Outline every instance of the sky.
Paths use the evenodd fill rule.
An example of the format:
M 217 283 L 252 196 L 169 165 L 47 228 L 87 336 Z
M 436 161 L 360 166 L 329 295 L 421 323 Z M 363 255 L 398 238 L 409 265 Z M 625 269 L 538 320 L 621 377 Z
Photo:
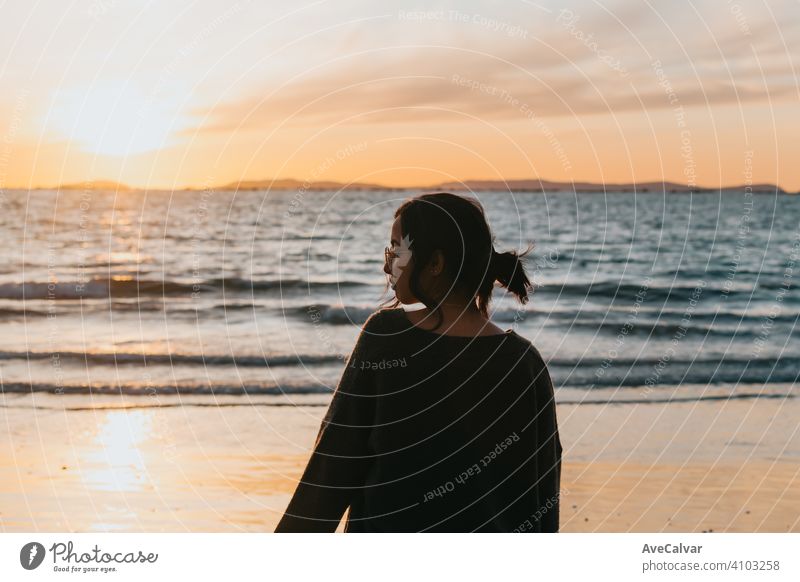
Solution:
M 22 2 L 3 3 L 0 25 L 0 188 L 26 188 L 102 179 L 151 188 L 207 187 L 245 180 L 277 178 L 416 186 L 471 179 L 502 180 L 539 178 L 561 181 L 622 182 L 664 180 L 699 186 L 775 183 L 790 191 L 800 190 L 800 84 L 800 5 L 796 0 L 636 1 L 470 1 L 446 2 L 314 1 L 310 2 L 87 0 Z

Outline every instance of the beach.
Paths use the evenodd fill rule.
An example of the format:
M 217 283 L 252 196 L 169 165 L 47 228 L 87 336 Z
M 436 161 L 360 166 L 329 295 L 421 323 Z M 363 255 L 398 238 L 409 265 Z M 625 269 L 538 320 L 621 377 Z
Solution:
M 194 399 L 100 396 L 88 399 L 48 394 L 6 394 L 1 397 L 6 422 L 0 425 L 0 524 L 4 532 L 38 531 L 102 532 L 271 532 L 287 504 L 313 443 L 325 406 L 283 405 L 241 397 L 219 397 L 215 403 Z M 561 518 L 561 532 L 800 532 L 800 439 L 797 428 L 800 406 L 795 398 L 759 399 L 665 404 L 558 405 L 561 438 L 564 445 Z

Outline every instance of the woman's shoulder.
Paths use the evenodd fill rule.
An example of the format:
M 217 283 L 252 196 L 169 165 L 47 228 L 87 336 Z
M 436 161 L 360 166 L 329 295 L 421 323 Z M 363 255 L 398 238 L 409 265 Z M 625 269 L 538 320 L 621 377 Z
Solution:
M 512 343 L 518 351 L 519 356 L 524 357 L 536 369 L 546 368 L 546 361 L 537 347 L 526 337 L 518 334 L 515 330 L 509 334 L 516 340 Z
M 540 368 L 547 368 L 546 362 L 544 358 L 538 349 L 529 341 L 527 341 L 527 347 L 530 354 L 531 359 L 535 367 Z
M 385 307 L 373 311 L 367 318 L 364 327 L 372 327 L 384 325 L 390 320 L 397 317 L 398 313 L 403 311 L 402 308 L 393 308 Z
M 385 307 L 372 312 L 367 318 L 362 327 L 363 332 L 373 335 L 382 335 L 391 333 L 398 330 L 404 321 L 403 308 L 391 308 Z

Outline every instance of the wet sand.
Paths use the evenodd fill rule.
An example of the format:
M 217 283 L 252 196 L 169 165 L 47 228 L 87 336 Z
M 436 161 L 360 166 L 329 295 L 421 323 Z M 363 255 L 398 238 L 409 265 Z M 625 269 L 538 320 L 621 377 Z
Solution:
M 134 398 L 83 398 L 42 394 L 0 396 L 0 511 L 0 531 L 272 532 L 303 468 L 326 406 L 267 406 L 238 397 L 218 400 L 222 406 L 208 406 L 210 400 L 190 400 Z M 800 415 L 796 398 L 661 404 L 565 405 L 558 408 L 561 437 L 565 450 L 562 480 L 561 532 L 800 532 L 800 437 L 796 420 Z

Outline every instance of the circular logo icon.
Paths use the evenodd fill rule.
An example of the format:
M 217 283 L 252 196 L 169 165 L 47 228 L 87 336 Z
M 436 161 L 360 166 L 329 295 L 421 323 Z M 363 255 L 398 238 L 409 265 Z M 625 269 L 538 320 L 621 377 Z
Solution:
M 27 570 L 32 570 L 38 567 L 43 561 L 45 557 L 45 549 L 43 545 L 37 542 L 29 542 L 23 546 L 20 552 L 20 562 L 23 568 Z

